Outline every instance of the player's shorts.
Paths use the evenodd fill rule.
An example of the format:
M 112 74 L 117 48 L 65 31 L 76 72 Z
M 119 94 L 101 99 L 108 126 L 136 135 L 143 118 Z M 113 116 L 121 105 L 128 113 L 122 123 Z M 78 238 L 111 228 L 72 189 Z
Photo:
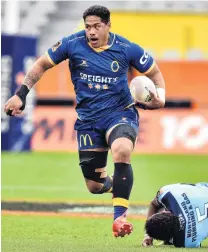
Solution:
M 139 123 L 138 118 L 139 120 L 139 118 L 137 109 L 133 106 L 129 108 L 124 110 L 118 111 L 116 111 L 106 116 L 95 121 L 88 122 L 86 121 L 82 121 L 78 119 L 77 120 L 75 124 L 75 130 L 77 130 L 77 137 L 79 151 L 80 150 L 99 148 L 107 148 L 109 147 L 106 141 L 106 132 L 111 128 L 116 125 L 123 124 L 127 124 L 133 127 L 133 128 L 138 135 Z

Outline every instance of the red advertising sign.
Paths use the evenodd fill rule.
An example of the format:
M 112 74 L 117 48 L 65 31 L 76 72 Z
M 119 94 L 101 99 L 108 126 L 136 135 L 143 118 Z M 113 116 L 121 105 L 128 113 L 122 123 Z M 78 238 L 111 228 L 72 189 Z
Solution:
M 161 61 L 157 62 L 160 68 L 166 82 L 166 99 L 189 99 L 194 102 L 198 107 L 203 106 L 208 103 L 207 96 L 207 92 L 203 91 L 207 89 L 208 77 L 207 73 L 208 65 L 208 61 L 183 61 Z M 74 97 L 75 99 L 74 87 L 71 81 L 70 75 L 68 67 L 68 60 L 67 62 L 63 62 L 55 67 L 47 71 L 38 83 L 36 87 L 37 93 L 39 97 L 55 97 L 53 98 L 62 97 Z M 139 74 L 134 68 L 133 73 L 129 75 L 129 80 Z
M 162 110 L 148 111 L 140 110 L 140 131 L 134 152 L 141 153 L 199 153 L 208 154 L 208 111 L 204 109 L 182 109 L 176 110 L 160 109 Z M 76 132 L 73 127 L 77 117 L 75 110 L 73 108 L 53 107 L 37 107 L 35 113 L 35 131 L 32 140 L 32 149 L 39 151 L 77 151 Z

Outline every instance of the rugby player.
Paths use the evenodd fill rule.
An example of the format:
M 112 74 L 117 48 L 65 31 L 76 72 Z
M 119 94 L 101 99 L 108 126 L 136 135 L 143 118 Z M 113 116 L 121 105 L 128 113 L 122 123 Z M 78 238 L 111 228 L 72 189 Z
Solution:
M 28 92 L 47 70 L 65 60 L 69 59 L 69 68 L 76 95 L 76 111 L 78 116 L 75 127 L 79 149 L 79 154 L 80 164 L 87 187 L 92 194 L 100 194 L 113 191 L 114 220 L 113 225 L 113 233 L 115 237 L 123 236 L 132 232 L 133 228 L 132 224 L 126 220 L 126 214 L 129 204 L 129 199 L 133 183 L 133 173 L 130 159 L 138 133 L 138 113 L 129 90 L 127 74 L 130 66 L 134 67 L 153 81 L 157 89 L 157 95 L 151 93 L 151 102 L 142 104 L 143 108 L 148 109 L 158 109 L 164 107 L 165 101 L 165 83 L 161 72 L 153 59 L 143 48 L 119 35 L 110 32 L 111 25 L 110 18 L 110 11 L 105 7 L 96 5 L 89 8 L 83 13 L 83 17 L 85 26 L 84 30 L 63 38 L 50 48 L 35 63 L 26 75 L 23 84 L 13 97 L 8 100 L 5 105 L 5 112 L 10 115 L 14 116 L 22 112 L 25 107 Z M 109 148 L 111 150 L 115 168 L 113 180 L 107 174 L 106 169 L 107 157 Z
M 208 183 L 201 182 L 196 184 L 173 184 L 162 187 L 158 192 L 156 196 L 151 202 L 149 206 L 145 227 L 146 233 L 142 245 L 145 246 L 149 246 L 153 245 L 153 239 L 164 241 L 164 244 L 169 245 L 173 245 L 177 247 L 196 248 L 201 246 L 201 242 L 208 237 Z

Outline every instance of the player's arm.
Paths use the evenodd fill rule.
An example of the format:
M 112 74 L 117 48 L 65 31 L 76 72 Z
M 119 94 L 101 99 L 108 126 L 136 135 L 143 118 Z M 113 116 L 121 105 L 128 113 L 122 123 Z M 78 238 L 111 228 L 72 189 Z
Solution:
M 152 68 L 150 72 L 146 73 L 146 76 L 152 80 L 155 85 L 157 93 L 157 95 L 156 96 L 153 92 L 149 91 L 151 95 L 151 102 L 149 102 L 145 104 L 147 108 L 151 109 L 160 108 L 165 106 L 165 82 L 161 72 L 159 68 L 155 62 L 155 64 L 153 68 Z
M 29 71 L 26 75 L 23 82 L 23 86 L 24 84 L 28 89 L 29 90 L 39 81 L 45 72 L 46 71 L 54 66 L 49 60 L 48 57 L 44 54 L 37 60 Z
M 164 208 L 162 204 L 158 203 L 158 200 L 156 196 L 150 203 L 148 209 L 147 215 L 147 219 L 149 218 L 153 215 L 157 213 L 162 209 Z
M 157 109 L 161 108 L 165 106 L 165 82 L 161 72 L 159 68 L 152 57 L 139 46 L 137 44 L 131 43 L 131 48 L 130 46 L 129 52 L 130 64 L 135 68 L 141 73 L 145 75 L 152 80 L 155 85 L 157 91 L 157 95 L 156 96 L 153 92 L 149 91 L 152 98 L 150 102 L 140 102 L 141 106 L 142 104 L 144 109 Z
M 35 62 L 25 77 L 23 83 L 18 90 L 15 95 L 10 98 L 5 104 L 4 106 L 4 110 L 7 115 L 14 116 L 19 114 L 24 110 L 26 103 L 26 98 L 30 90 L 41 78 L 46 71 L 62 61 L 67 58 L 67 50 L 66 43 L 67 42 L 63 43 L 64 39 L 57 43 L 51 48 Z
M 162 204 L 159 203 L 157 197 L 159 192 L 158 192 L 156 197 L 150 202 L 148 209 L 147 215 L 147 219 L 148 219 L 153 215 L 157 213 L 163 209 L 163 208 Z M 146 247 L 147 246 L 152 246 L 153 244 L 153 238 L 151 237 L 147 234 L 146 235 L 145 233 L 144 238 L 142 242 L 142 246 Z
M 4 110 L 7 114 L 8 115 L 14 116 L 21 113 L 24 110 L 26 102 L 26 97 L 29 92 L 29 91 L 40 79 L 46 70 L 47 70 L 54 66 L 51 63 L 45 55 L 43 55 L 37 60 L 26 75 L 24 79 L 23 83 L 19 89 L 14 96 L 13 96 L 5 103 Z

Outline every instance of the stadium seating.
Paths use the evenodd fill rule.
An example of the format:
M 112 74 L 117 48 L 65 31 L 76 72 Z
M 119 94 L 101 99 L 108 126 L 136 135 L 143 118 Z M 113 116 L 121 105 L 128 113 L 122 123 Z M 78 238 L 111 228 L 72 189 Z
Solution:
M 47 48 L 62 37 L 72 33 L 77 29 L 78 29 L 83 11 L 91 5 L 100 4 L 100 1 L 56 1 L 19 1 L 20 23 L 19 31 L 16 32 L 23 35 L 31 35 L 39 37 L 38 52 L 39 55 L 43 53 Z M 135 1 L 122 1 L 122 5 L 120 1 L 106 1 L 105 4 L 112 12 L 129 12 L 131 11 L 141 13 L 147 12 L 150 13 L 190 13 L 194 14 L 207 13 L 208 9 L 208 3 L 205 1 Z M 180 59 L 181 57 L 180 52 L 177 52 L 177 48 L 171 48 L 168 51 L 166 47 L 163 53 L 157 54 L 157 58 L 172 59 Z M 199 48 L 190 48 L 190 51 L 184 56 L 191 60 L 198 59 L 207 59 L 207 53 L 201 52 Z M 4 24 L 4 19 L 6 8 L 6 1 L 2 1 L 2 8 L 1 15 L 3 23 Z M 152 51 L 155 51 L 155 48 L 148 48 Z M 4 25 L 2 26 L 2 32 L 4 32 Z M 202 40 L 206 40 L 206 38 L 199 38 Z

